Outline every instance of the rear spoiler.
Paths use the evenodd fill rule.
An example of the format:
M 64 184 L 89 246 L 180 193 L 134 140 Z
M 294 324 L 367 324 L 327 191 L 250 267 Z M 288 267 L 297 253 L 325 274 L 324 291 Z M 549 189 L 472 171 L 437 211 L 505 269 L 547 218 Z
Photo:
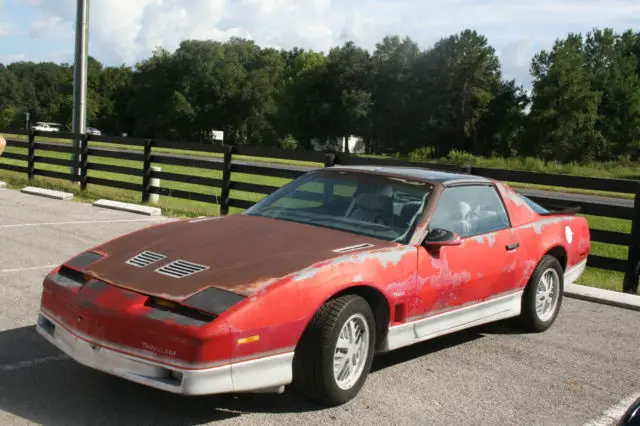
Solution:
M 562 207 L 556 210 L 551 210 L 552 206 L 548 206 L 550 207 L 548 212 L 542 213 L 538 213 L 542 216 L 566 215 L 574 215 L 580 212 L 581 211 L 581 207 L 580 206 L 568 207 Z

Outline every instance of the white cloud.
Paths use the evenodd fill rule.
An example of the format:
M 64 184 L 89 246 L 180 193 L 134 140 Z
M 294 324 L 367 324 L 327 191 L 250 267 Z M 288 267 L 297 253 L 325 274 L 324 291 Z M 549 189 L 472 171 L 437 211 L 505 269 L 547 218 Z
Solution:
M 514 1 L 501 0 L 202 0 L 91 0 L 90 51 L 96 58 L 109 63 L 131 63 L 150 54 L 153 48 L 160 45 L 173 51 L 182 40 L 190 38 L 224 40 L 231 36 L 239 36 L 253 39 L 262 46 L 289 48 L 296 46 L 324 50 L 350 39 L 362 46 L 370 49 L 387 34 L 409 35 L 424 48 L 438 39 L 467 28 L 474 28 L 486 35 L 499 53 L 508 72 L 515 75 L 528 74 L 528 63 L 535 52 L 550 45 L 556 38 L 565 36 L 569 31 L 587 31 L 594 27 L 637 28 L 640 23 L 640 3 L 636 0 L 523 0 Z M 58 30 L 67 35 L 73 30 L 75 20 L 75 0 L 20 0 L 39 10 L 49 34 Z M 68 46 L 70 57 L 73 53 L 73 41 Z
M 4 63 L 7 64 L 26 60 L 26 55 L 23 53 L 14 53 L 16 54 L 11 54 L 4 56 L 0 57 L 0 63 Z
M 13 26 L 11 23 L 7 22 L 0 22 L 0 37 L 7 37 L 12 35 L 13 33 Z
M 36 38 L 42 36 L 46 32 L 50 30 L 54 30 L 64 22 L 63 18 L 56 16 L 49 16 L 37 20 L 32 24 L 29 32 L 29 36 Z

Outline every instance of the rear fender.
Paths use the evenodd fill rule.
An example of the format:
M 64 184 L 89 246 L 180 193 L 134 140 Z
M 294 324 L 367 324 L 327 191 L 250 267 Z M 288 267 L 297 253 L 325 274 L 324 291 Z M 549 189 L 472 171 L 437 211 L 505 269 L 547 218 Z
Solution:
M 522 284 L 526 284 L 537 265 L 545 255 L 552 255 L 559 260 L 565 273 L 577 266 L 586 260 L 591 247 L 588 223 L 585 218 L 578 216 L 545 216 L 534 222 L 520 227 L 519 231 L 521 240 L 526 241 L 528 246 L 527 255 L 528 262 Z

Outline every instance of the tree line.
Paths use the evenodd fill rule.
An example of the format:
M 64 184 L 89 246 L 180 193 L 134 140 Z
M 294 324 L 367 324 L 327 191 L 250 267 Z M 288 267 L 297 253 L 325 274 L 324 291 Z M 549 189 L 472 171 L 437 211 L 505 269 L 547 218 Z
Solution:
M 471 29 L 443 38 L 424 50 L 408 37 L 386 36 L 371 53 L 350 41 L 325 53 L 302 49 L 282 50 L 261 47 L 249 40 L 233 38 L 225 42 L 192 40 L 183 41 L 173 53 L 161 48 L 134 66 L 105 66 L 93 58 L 89 59 L 87 124 L 101 129 L 106 134 L 194 141 L 205 139 L 211 130 L 224 130 L 226 143 L 277 146 L 290 149 L 312 149 L 312 141 L 331 141 L 352 135 L 361 137 L 367 153 L 399 152 L 423 158 L 444 156 L 453 151 L 485 156 L 529 156 L 558 161 L 579 161 L 637 159 L 640 148 L 640 34 L 630 30 L 619 34 L 607 28 L 557 39 L 551 49 L 538 52 L 531 60 L 532 90 L 528 92 L 514 80 L 504 79 L 498 55 L 485 36 Z M 0 127 L 24 127 L 26 111 L 33 121 L 52 121 L 71 126 L 73 86 L 73 66 L 69 64 L 17 62 L 0 66 Z

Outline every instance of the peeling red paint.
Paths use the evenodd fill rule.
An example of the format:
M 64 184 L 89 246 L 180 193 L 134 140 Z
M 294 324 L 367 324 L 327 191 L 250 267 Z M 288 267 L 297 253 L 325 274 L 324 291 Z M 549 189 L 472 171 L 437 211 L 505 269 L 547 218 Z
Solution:
M 496 183 L 508 212 L 511 228 L 462 239 L 461 245 L 429 249 L 420 244 L 427 228 L 432 205 L 428 207 L 410 244 L 402 245 L 346 233 L 270 219 L 238 216 L 212 220 L 198 219 L 148 228 L 128 238 L 120 238 L 98 247 L 105 257 L 82 271 L 102 283 L 77 289 L 60 287 L 47 276 L 42 297 L 42 306 L 71 328 L 116 346 L 164 357 L 166 362 L 203 363 L 222 363 L 295 347 L 314 313 L 330 298 L 343 290 L 365 286 L 380 292 L 390 313 L 389 325 L 394 325 L 394 311 L 398 305 L 405 311 L 400 321 L 411 321 L 464 307 L 524 289 L 543 254 L 556 246 L 566 250 L 568 268 L 585 259 L 590 248 L 590 237 L 586 220 L 580 217 L 564 216 L 540 217 L 507 185 Z M 212 286 L 247 297 L 207 323 L 180 318 L 177 314 L 148 306 L 149 295 L 179 302 Z M 208 265 L 211 269 L 184 279 L 172 279 L 153 273 L 154 266 L 138 269 L 122 266 L 126 260 L 141 251 L 145 247 Z M 374 247 L 343 254 L 335 253 L 335 249 L 361 243 L 371 243 Z M 571 228 L 572 241 L 567 240 L 566 226 Z M 241 339 L 259 335 L 244 344 Z M 516 250 L 506 249 L 518 243 Z

